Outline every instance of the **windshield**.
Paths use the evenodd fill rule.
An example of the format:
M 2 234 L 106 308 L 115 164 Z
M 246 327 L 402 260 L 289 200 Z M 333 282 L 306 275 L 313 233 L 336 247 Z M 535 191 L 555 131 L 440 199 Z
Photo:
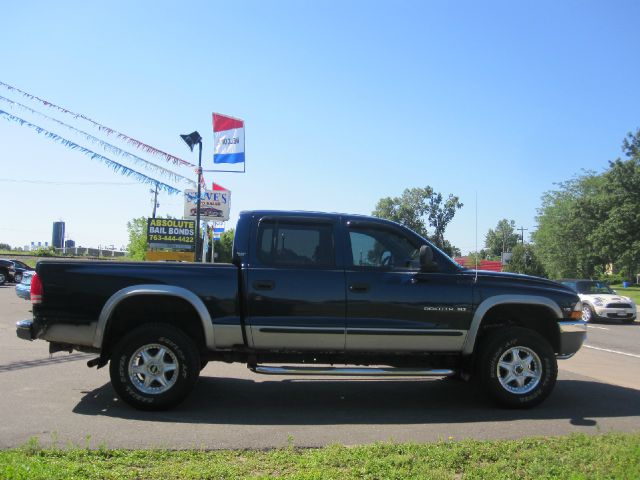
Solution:
M 615 292 L 604 283 L 600 282 L 592 281 L 594 282 L 577 282 L 577 289 L 578 293 L 587 294 L 615 294 Z

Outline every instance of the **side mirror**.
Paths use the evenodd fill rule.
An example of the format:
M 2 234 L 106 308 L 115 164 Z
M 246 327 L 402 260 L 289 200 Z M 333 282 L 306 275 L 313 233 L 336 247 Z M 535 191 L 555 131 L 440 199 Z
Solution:
M 430 246 L 426 245 L 421 245 L 419 254 L 420 262 L 420 266 L 422 271 L 431 272 L 437 270 L 437 266 L 433 260 L 433 252 Z

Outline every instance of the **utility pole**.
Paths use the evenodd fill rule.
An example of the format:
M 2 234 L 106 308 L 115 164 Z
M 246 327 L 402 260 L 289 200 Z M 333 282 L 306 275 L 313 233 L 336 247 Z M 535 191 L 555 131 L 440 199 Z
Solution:
M 158 189 L 158 182 L 155 183 L 155 188 L 154 190 L 150 190 L 150 193 L 154 193 L 153 208 L 152 218 L 156 218 L 156 209 L 158 205 L 157 201 Z
M 527 228 L 523 228 L 522 226 L 516 230 L 519 230 L 521 233 L 521 244 L 524 245 L 524 231 L 528 230 Z

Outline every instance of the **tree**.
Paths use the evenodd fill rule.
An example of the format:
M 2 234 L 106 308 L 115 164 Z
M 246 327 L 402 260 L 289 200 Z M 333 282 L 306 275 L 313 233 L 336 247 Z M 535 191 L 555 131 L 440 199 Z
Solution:
M 447 240 L 445 238 L 444 243 L 443 251 L 444 251 L 451 257 L 458 257 L 462 256 L 462 252 L 461 252 L 460 248 L 457 247 L 453 245 Z
M 405 189 L 401 197 L 386 197 L 379 200 L 371 215 L 395 221 L 406 226 L 429 240 L 450 255 L 459 250 L 444 239 L 444 234 L 447 226 L 453 218 L 457 209 L 463 206 L 458 197 L 450 194 L 445 200 L 442 194 L 434 191 L 432 187 Z M 429 235 L 427 225 L 433 228 L 433 234 Z
M 505 267 L 505 271 L 544 277 L 546 273 L 543 266 L 538 259 L 535 252 L 535 247 L 530 244 L 518 244 L 513 247 L 511 259 Z
M 491 229 L 487 232 L 485 239 L 485 245 L 491 258 L 501 259 L 503 252 L 511 252 L 514 247 L 518 244 L 520 237 L 515 231 L 516 225 L 514 220 L 501 219 L 498 223 L 495 230 Z
M 226 231 L 221 234 L 220 241 L 215 242 L 215 251 L 218 255 L 216 259 L 216 263 L 231 263 L 232 259 L 232 249 L 235 233 L 235 229 L 231 229 Z
M 478 252 L 476 251 L 472 251 L 468 253 L 466 257 L 466 261 L 464 262 L 464 266 L 468 268 L 474 269 L 479 266 L 482 260 L 487 258 L 485 249 Z
M 9 244 L 5 243 L 0 243 L 0 250 L 3 250 L 8 251 L 12 250 L 11 246 Z
M 31 254 L 36 257 L 49 257 L 56 256 L 60 255 L 56 252 L 56 249 L 52 246 L 41 246 L 36 249 L 31 251 Z
M 537 216 L 538 228 L 532 235 L 538 257 L 551 278 L 571 277 L 588 278 L 592 277 L 597 268 L 609 262 L 594 247 L 591 236 L 599 221 L 600 215 L 590 203 L 600 189 L 601 177 L 590 171 L 581 176 L 559 184 L 559 189 L 545 193 L 542 198 L 542 203 Z
M 127 222 L 127 228 L 129 236 L 129 243 L 127 247 L 129 257 L 138 260 L 144 260 L 148 249 L 147 238 L 147 217 L 139 217 Z
M 623 143 L 623 150 L 628 159 L 617 159 L 609 164 L 609 170 L 603 174 L 599 192 L 590 199 L 591 212 L 597 216 L 599 221 L 594 227 L 590 237 L 595 249 L 599 251 L 601 255 L 611 261 L 628 278 L 634 277 L 640 268 L 640 129 L 634 134 L 628 134 Z
M 600 175 L 590 172 L 559 185 L 559 190 L 544 193 L 537 220 L 539 226 L 533 237 L 539 257 L 551 277 L 592 277 L 608 270 L 608 266 L 613 265 L 616 271 L 622 270 L 627 277 L 633 276 L 640 269 L 640 129 L 634 134 L 627 134 L 622 147 L 627 158 L 609 162 L 609 169 Z

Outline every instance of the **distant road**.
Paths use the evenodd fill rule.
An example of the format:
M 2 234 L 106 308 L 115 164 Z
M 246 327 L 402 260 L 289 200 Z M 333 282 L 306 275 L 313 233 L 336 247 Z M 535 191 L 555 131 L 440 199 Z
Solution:
M 640 353 L 640 324 L 628 326 L 598 324 L 590 327 L 587 344 L 599 349 L 584 348 L 572 359 L 560 362 L 559 382 L 551 397 L 540 407 L 527 411 L 500 410 L 488 403 L 466 384 L 450 380 L 430 379 L 313 379 L 261 376 L 251 373 L 243 365 L 209 364 L 190 398 L 176 409 L 167 412 L 147 413 L 136 411 L 118 401 L 109 383 L 107 368 L 96 370 L 85 367 L 91 355 L 58 353 L 50 358 L 46 341 L 26 342 L 15 337 L 14 322 L 29 317 L 29 303 L 16 297 L 13 285 L 0 288 L 0 448 L 20 446 L 35 435 L 44 444 L 57 443 L 128 448 L 149 447 L 187 448 L 264 448 L 288 445 L 289 438 L 297 446 L 319 446 L 333 443 L 356 444 L 390 440 L 421 442 L 452 438 L 515 438 L 537 435 L 561 435 L 573 432 L 640 431 L 640 358 L 602 350 L 606 349 L 635 355 Z

